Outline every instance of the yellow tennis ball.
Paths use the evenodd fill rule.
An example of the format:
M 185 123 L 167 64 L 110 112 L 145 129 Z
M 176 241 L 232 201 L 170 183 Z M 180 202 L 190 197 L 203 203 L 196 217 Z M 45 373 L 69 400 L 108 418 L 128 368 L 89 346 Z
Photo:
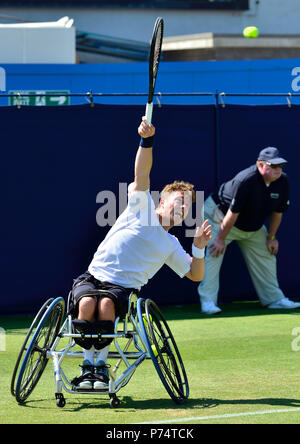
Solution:
M 250 27 L 246 27 L 243 31 L 243 34 L 245 38 L 257 38 L 259 34 L 259 31 L 257 27 L 253 26 L 248 26 Z
M 153 344 L 152 343 L 151 348 L 153 352 L 155 357 L 159 356 L 158 355 L 158 352 L 155 345 Z

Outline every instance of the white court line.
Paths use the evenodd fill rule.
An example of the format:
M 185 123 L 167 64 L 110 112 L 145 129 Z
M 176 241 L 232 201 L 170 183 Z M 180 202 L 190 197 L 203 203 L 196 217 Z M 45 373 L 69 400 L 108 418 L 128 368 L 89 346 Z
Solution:
M 281 413 L 287 413 L 291 412 L 300 411 L 300 407 L 297 408 L 285 409 L 270 410 L 250 412 L 238 413 L 218 415 L 214 415 L 198 417 L 179 418 L 171 420 L 167 420 L 146 422 L 136 423 L 137 424 L 159 424 L 176 423 L 176 422 L 180 423 L 190 421 L 200 421 L 216 419 L 229 418 L 245 416 L 264 415 L 268 414 Z

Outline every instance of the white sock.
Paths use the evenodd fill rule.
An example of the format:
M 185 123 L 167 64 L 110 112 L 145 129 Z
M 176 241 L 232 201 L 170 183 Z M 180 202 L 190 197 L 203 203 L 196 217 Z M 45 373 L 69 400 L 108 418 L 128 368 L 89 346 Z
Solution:
M 100 360 L 105 362 L 105 364 L 107 360 L 110 347 L 110 344 L 108 345 L 102 349 L 98 351 L 97 350 L 96 357 L 96 362 L 100 361 Z
M 88 360 L 91 364 L 94 364 L 94 360 L 95 350 L 93 345 L 89 350 L 85 349 L 83 349 L 84 353 L 84 360 Z

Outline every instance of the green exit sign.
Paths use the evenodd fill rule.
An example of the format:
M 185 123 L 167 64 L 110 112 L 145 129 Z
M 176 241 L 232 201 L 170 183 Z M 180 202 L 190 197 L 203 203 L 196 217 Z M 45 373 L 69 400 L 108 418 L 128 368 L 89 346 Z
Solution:
M 70 105 L 70 98 L 68 95 L 71 91 L 9 91 L 9 105 L 12 106 L 60 106 Z

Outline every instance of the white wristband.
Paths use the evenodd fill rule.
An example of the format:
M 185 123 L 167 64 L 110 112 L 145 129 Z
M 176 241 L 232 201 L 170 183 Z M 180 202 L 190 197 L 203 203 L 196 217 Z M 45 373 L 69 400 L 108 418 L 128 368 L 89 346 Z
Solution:
M 204 258 L 205 254 L 205 248 L 200 248 L 196 247 L 193 243 L 192 245 L 192 253 L 193 257 L 200 259 Z

